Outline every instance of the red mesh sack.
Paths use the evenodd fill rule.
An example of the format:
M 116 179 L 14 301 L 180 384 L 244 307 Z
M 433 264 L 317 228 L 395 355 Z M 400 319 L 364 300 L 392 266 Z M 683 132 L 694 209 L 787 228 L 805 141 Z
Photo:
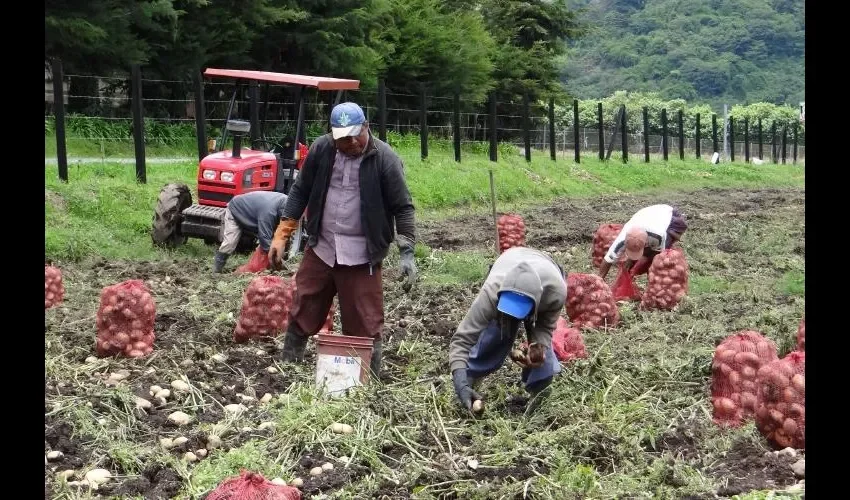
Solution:
M 330 333 L 334 331 L 334 324 L 335 304 L 332 303 L 331 307 L 328 314 L 326 321 L 320 330 L 320 333 Z
M 797 337 L 797 350 L 805 352 L 805 319 L 803 318 L 800 323 L 798 328 Z
M 100 299 L 100 305 L 96 315 L 97 334 L 96 339 L 96 350 L 99 357 L 125 355 L 131 357 L 139 357 L 152 353 L 155 337 L 154 330 L 156 310 L 156 305 L 148 287 L 140 280 L 129 280 L 103 288 Z
M 620 301 L 624 300 L 629 301 L 633 300 L 638 302 L 642 297 L 642 292 L 640 288 L 636 283 L 634 279 L 634 275 L 629 271 L 625 271 L 622 261 L 619 265 L 617 278 L 611 287 L 614 301 Z
M 581 358 L 587 358 L 587 354 L 581 332 L 576 328 L 571 328 L 565 318 L 559 317 L 555 331 L 553 333 L 552 343 L 555 354 L 559 361 L 568 361 Z
M 595 268 L 599 268 L 603 261 L 604 256 L 607 252 L 615 239 L 623 228 L 623 224 L 617 224 L 609 223 L 600 225 L 593 236 L 591 254 L 592 264 Z
M 746 330 L 733 334 L 725 338 L 715 349 L 712 364 L 712 373 L 711 392 L 713 408 L 713 420 L 717 425 L 738 426 L 754 415 L 757 408 L 757 373 L 761 367 L 778 359 L 776 344 L 759 332 Z
M 570 273 L 567 278 L 568 296 L 566 306 L 567 315 L 575 328 L 598 328 L 603 326 L 612 327 L 619 322 L 619 312 L 610 289 L 606 282 L 596 274 Z
M 689 270 L 687 261 L 683 252 L 679 247 L 664 250 L 653 259 L 649 271 L 647 288 L 642 299 L 641 308 L 648 309 L 672 310 L 688 292 L 688 278 Z
M 255 337 L 274 337 L 280 335 L 285 329 L 294 290 L 294 280 L 289 284 L 281 276 L 258 276 L 251 281 L 244 293 L 239 319 L 234 331 L 234 342 L 241 343 Z
M 500 216 L 497 222 L 497 226 L 499 237 L 499 244 L 501 253 L 512 247 L 521 246 L 525 246 L 525 236 L 526 230 L 524 222 L 521 216 L 514 214 L 507 214 Z
M 57 267 L 45 265 L 45 309 L 51 308 L 57 305 L 63 301 L 65 292 L 63 282 L 61 270 Z
M 764 365 L 757 371 L 758 405 L 755 415 L 756 425 L 760 432 L 771 444 L 780 449 L 790 447 L 805 450 L 805 352 L 793 351 L 783 358 Z
M 297 488 L 284 485 L 278 485 L 266 480 L 261 474 L 242 470 L 239 476 L 227 479 L 221 483 L 207 496 L 205 500 L 301 500 L 301 492 Z
M 251 256 L 246 264 L 238 267 L 235 272 L 240 273 L 256 273 L 268 269 L 269 265 L 269 261 L 267 252 L 263 251 L 259 245 Z

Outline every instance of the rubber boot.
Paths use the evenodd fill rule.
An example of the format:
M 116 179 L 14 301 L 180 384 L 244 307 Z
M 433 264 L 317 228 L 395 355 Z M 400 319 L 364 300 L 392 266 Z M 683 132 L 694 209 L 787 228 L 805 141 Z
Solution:
M 229 257 L 229 255 L 225 253 L 219 252 L 217 251 L 214 258 L 214 264 L 213 269 L 214 273 L 221 273 Z
M 372 352 L 371 356 L 370 367 L 371 374 L 370 375 L 376 379 L 380 379 L 382 364 L 382 340 L 378 339 L 374 340 Z
M 282 351 L 282 362 L 299 362 L 303 361 L 308 338 L 300 332 L 298 328 L 291 324 L 285 335 L 284 345 Z

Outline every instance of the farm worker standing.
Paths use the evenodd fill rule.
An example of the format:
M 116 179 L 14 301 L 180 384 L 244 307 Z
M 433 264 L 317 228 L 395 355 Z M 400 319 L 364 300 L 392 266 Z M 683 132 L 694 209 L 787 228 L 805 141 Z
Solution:
M 500 368 L 513 348 L 520 324 L 524 324 L 529 343 L 527 355 L 512 358 L 522 369 L 521 379 L 527 391 L 534 397 L 548 387 L 554 376 L 561 368 L 552 347 L 552 335 L 567 298 L 567 287 L 563 271 L 550 256 L 540 251 L 526 247 L 514 247 L 503 252 L 494 263 L 478 295 L 452 337 L 449 348 L 449 361 L 456 393 L 464 408 L 471 409 L 474 402 L 483 398 L 473 388 L 477 381 Z
M 332 132 L 317 139 L 312 145 L 298 177 L 289 194 L 289 198 L 269 251 L 269 259 L 274 268 L 282 267 L 286 242 L 295 230 L 299 219 L 307 208 L 306 232 L 309 236 L 303 258 L 296 275 L 296 287 L 282 354 L 284 361 L 301 361 L 303 357 L 308 337 L 317 333 L 325 321 L 334 297 L 338 295 L 343 334 L 374 338 L 374 345 L 370 369 L 376 376 L 380 373 L 382 354 L 381 332 L 384 322 L 382 278 L 381 268 L 394 236 L 400 253 L 402 275 L 407 278 L 404 288 L 408 292 L 416 275 L 414 256 L 415 231 L 414 206 L 406 183 L 401 159 L 389 146 L 372 135 L 361 107 L 351 101 L 334 106 L 330 117 Z
M 610 247 L 604 258 L 599 270 L 599 277 L 605 278 L 612 264 L 618 261 L 624 252 L 626 258 L 625 269 L 635 276 L 646 272 L 655 256 L 659 254 L 663 249 L 667 249 L 680 240 L 688 226 L 684 216 L 674 207 L 664 204 L 658 204 L 643 208 L 636 212 L 624 226 Z
M 222 237 L 221 245 L 215 255 L 213 269 L 215 273 L 220 273 L 229 257 L 237 247 L 243 232 L 257 237 L 259 241 L 257 248 L 247 264 L 239 267 L 238 272 L 259 272 L 269 268 L 268 253 L 277 224 L 281 217 L 287 200 L 287 195 L 278 192 L 266 191 L 255 191 L 234 196 L 230 201 L 225 209 L 221 231 Z

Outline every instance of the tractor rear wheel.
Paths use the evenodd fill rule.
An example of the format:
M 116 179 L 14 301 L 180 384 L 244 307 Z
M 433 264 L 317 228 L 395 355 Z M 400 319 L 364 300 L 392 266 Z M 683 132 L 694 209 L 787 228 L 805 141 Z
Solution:
M 156 245 L 169 248 L 180 246 L 187 241 L 187 237 L 183 235 L 180 227 L 182 219 L 181 215 L 184 210 L 192 205 L 192 197 L 189 188 L 184 184 L 171 183 L 164 186 L 160 192 L 153 219 L 151 235 L 153 241 Z

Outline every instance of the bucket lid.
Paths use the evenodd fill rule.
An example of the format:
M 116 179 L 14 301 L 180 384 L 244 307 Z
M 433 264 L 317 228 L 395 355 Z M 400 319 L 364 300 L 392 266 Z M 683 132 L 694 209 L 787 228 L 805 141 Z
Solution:
M 320 345 L 337 345 L 346 346 L 369 347 L 373 347 L 374 343 L 374 339 L 367 337 L 350 336 L 338 334 L 327 334 L 319 333 L 317 336 L 317 343 Z

